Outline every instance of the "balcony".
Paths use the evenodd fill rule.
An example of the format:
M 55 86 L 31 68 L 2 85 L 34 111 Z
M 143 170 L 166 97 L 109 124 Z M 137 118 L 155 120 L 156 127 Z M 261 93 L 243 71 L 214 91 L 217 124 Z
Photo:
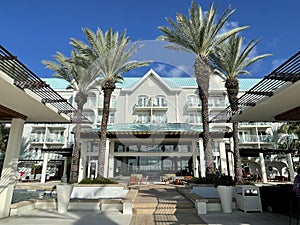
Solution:
M 272 123 L 270 122 L 256 122 L 252 123 L 246 122 L 240 122 L 239 125 L 239 127 L 271 127 Z
M 116 100 L 111 100 L 110 103 L 110 110 L 116 110 L 117 108 L 117 104 Z M 100 111 L 103 110 L 103 101 L 100 101 L 98 105 L 98 107 Z
M 168 109 L 168 105 L 167 102 L 160 102 L 152 103 L 152 101 L 151 100 L 147 100 L 149 101 L 139 102 L 134 105 L 134 110 L 140 111 L 147 110 L 145 111 L 150 110 L 163 110 L 163 111 Z
M 241 144 L 252 143 L 269 143 L 273 142 L 273 135 L 246 135 L 244 136 L 239 136 L 239 141 L 237 141 Z
M 184 110 L 193 111 L 197 111 L 201 110 L 201 103 L 199 102 L 187 102 L 184 107 Z
M 87 102 L 85 105 L 84 103 L 84 107 L 83 105 L 84 109 L 92 109 L 96 108 L 96 101 L 90 101 L 92 102 Z
M 46 138 L 46 141 L 47 143 L 64 144 L 65 138 L 66 137 L 55 135 L 57 134 L 50 134 L 49 137 Z
M 30 142 L 39 143 L 43 143 L 44 141 L 44 135 L 31 134 L 29 140 Z

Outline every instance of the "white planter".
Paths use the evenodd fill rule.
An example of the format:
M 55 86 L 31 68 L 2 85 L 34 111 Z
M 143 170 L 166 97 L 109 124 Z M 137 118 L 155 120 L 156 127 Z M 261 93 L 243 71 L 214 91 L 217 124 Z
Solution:
M 67 212 L 69 203 L 70 201 L 70 197 L 73 189 L 73 185 L 72 184 L 68 184 L 64 183 L 65 184 L 58 184 L 56 185 L 57 197 L 57 207 L 58 213 L 63 213 Z
M 222 209 L 223 212 L 226 213 L 232 213 L 232 200 L 233 186 L 225 186 L 219 185 L 217 188 L 218 193 L 220 198 Z

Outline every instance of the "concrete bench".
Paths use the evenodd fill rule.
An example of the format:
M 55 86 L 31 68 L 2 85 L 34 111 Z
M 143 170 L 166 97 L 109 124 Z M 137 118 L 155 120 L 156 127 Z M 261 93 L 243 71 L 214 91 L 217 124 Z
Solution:
M 27 201 L 23 201 L 15 203 L 10 205 L 10 216 L 14 216 L 23 215 L 32 210 L 35 208 L 35 200 L 25 200 Z
M 195 204 L 196 209 L 197 207 L 198 213 L 199 214 L 205 214 L 209 211 L 222 211 L 221 204 L 219 197 L 214 196 L 204 197 L 194 192 L 193 191 L 191 188 L 183 187 L 176 187 L 178 191 Z M 236 202 L 235 195 L 232 199 L 232 206 L 235 210 L 236 206 Z
M 123 214 L 132 214 L 132 210 L 134 201 L 138 193 L 138 190 L 132 189 L 131 188 L 125 196 L 123 200 Z
M 100 199 L 99 202 L 99 207 L 101 211 L 122 211 L 123 209 L 123 203 L 121 199 Z
M 138 191 L 139 190 L 130 189 L 123 199 L 100 199 L 99 202 L 99 206 L 101 211 L 122 211 L 123 214 L 132 214 L 132 211 L 133 203 L 137 195 Z
M 207 212 L 207 205 L 209 201 L 209 199 L 203 197 L 191 191 L 191 189 L 182 187 L 176 187 L 177 191 L 178 191 L 195 204 L 195 208 L 197 209 L 199 215 L 200 214 L 206 214 Z

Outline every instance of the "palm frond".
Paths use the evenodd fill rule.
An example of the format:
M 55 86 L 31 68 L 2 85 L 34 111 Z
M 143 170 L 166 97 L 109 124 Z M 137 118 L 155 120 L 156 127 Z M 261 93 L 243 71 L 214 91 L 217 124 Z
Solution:
M 271 54 L 265 54 L 256 56 L 251 59 L 250 54 L 255 46 L 257 45 L 259 41 L 251 41 L 247 43 L 243 50 L 242 48 L 243 38 L 237 35 L 233 35 L 225 42 L 216 47 L 214 53 L 210 55 L 210 58 L 214 63 L 217 69 L 227 76 L 236 77 L 243 74 L 249 74 L 251 73 L 245 69 L 257 61 L 266 57 L 271 56 Z

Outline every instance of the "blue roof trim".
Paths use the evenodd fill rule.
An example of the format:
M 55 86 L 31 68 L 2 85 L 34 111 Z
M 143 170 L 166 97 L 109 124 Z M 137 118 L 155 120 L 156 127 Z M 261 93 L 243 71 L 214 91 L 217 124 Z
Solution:
M 44 81 L 48 84 L 49 84 L 51 88 L 56 89 L 65 89 L 69 86 L 69 82 L 65 81 L 67 80 L 56 78 L 40 78 Z
M 195 78 L 193 77 L 186 77 L 170 78 L 162 77 L 162 80 L 171 88 L 177 89 L 183 87 L 193 87 L 197 88 L 197 83 Z M 41 78 L 54 89 L 65 89 L 68 87 L 69 83 L 66 81 L 62 79 L 54 78 Z M 250 89 L 262 79 L 256 78 L 240 78 L 239 81 L 240 90 L 248 90 Z M 141 77 L 124 77 L 124 79 L 122 83 L 118 83 L 117 86 L 119 88 L 123 88 L 128 89 L 132 88 L 140 81 Z
M 239 81 L 239 86 L 240 90 L 248 90 L 250 89 L 255 85 L 263 79 L 253 78 L 240 78 Z

